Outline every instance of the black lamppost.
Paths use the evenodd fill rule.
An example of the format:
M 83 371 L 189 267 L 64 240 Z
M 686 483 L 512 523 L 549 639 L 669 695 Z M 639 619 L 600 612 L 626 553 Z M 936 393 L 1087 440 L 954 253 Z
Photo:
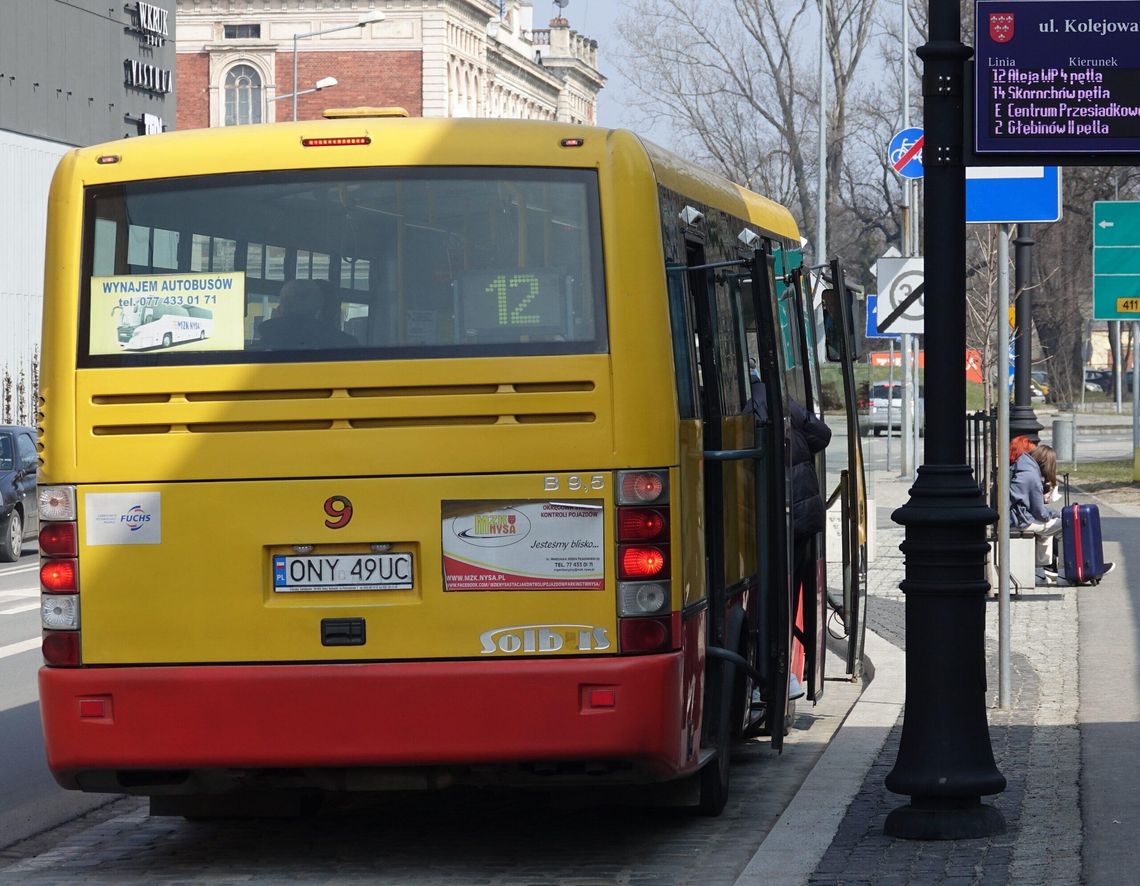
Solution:
M 971 49 L 960 42 L 960 0 L 929 0 L 929 40 L 917 53 L 923 59 L 926 282 L 926 463 L 920 468 L 908 503 L 892 515 L 904 528 L 905 577 L 900 587 L 906 595 L 906 703 L 899 754 L 885 785 L 893 792 L 911 796 L 911 802 L 890 812 L 885 824 L 886 835 L 914 839 L 955 839 L 985 836 L 1005 831 L 1004 819 L 996 808 L 981 803 L 981 797 L 1004 791 L 1005 779 L 996 768 L 989 736 L 985 702 L 985 660 L 986 526 L 996 521 L 966 461 L 966 390 L 963 363 L 965 344 L 965 181 L 963 159 L 963 74 Z
M 1031 388 L 1032 295 L 1029 290 L 1032 267 L 1032 255 L 1031 248 L 1034 244 L 1031 225 L 1022 222 L 1018 227 L 1018 237 L 1013 241 L 1015 245 L 1015 285 L 1017 293 L 1015 320 L 1015 358 L 1014 403 L 1009 412 L 1010 437 L 1027 436 L 1035 442 L 1039 442 L 1039 433 L 1043 426 L 1038 420 L 1031 404 Z

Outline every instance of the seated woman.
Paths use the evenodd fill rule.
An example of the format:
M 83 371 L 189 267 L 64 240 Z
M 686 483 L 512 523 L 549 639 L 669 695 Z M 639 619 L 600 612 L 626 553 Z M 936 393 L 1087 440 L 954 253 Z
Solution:
M 1022 445 L 1010 469 L 1010 527 L 1036 535 L 1036 566 L 1040 569 L 1050 565 L 1052 560 L 1051 550 L 1052 538 L 1061 531 L 1061 515 L 1046 504 L 1045 494 L 1047 487 L 1051 492 L 1057 488 L 1055 454 L 1051 447 L 1041 445 L 1031 448 Z M 1011 455 L 1017 453 L 1011 446 Z M 1045 578 L 1056 576 L 1046 573 Z

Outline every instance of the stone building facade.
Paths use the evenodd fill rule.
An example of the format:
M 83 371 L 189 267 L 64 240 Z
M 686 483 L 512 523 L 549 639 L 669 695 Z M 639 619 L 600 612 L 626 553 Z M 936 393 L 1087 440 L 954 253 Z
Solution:
M 597 96 L 605 81 L 597 68 L 597 42 L 573 31 L 567 18 L 552 19 L 547 27 L 536 28 L 531 0 L 300 0 L 177 0 L 177 35 L 178 129 L 291 120 L 296 64 L 298 120 L 317 118 L 326 107 L 401 106 L 414 116 L 466 116 L 541 119 L 594 124 Z M 319 92 L 311 91 L 319 79 L 335 77 L 337 85 Z M 382 21 L 366 21 L 382 13 Z

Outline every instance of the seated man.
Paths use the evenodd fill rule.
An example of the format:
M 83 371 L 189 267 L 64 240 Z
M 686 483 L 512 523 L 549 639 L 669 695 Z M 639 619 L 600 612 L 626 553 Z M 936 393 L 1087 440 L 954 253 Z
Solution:
M 358 346 L 355 338 L 322 319 L 321 313 L 324 297 L 320 284 L 312 280 L 289 280 L 282 286 L 277 307 L 272 317 L 262 322 L 257 330 L 254 346 L 269 349 L 317 349 Z

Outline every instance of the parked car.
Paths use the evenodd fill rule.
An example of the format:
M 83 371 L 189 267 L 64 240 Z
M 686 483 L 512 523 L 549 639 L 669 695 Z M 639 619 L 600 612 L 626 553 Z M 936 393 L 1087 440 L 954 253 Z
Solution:
M 35 443 L 36 431 L 29 427 L 0 425 L 0 562 L 13 562 L 19 558 L 25 540 L 38 536 L 37 484 L 38 455 Z
M 902 382 L 876 382 L 871 385 L 869 403 L 869 425 L 874 435 L 879 436 L 889 428 L 891 431 L 900 430 L 902 425 Z M 924 388 L 920 385 L 917 402 L 918 408 L 920 435 L 925 429 L 925 417 Z

